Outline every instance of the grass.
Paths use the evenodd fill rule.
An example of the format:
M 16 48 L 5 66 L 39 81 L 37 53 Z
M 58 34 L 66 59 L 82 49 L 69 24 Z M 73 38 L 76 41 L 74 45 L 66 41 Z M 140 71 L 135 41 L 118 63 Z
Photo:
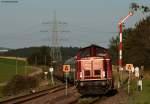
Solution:
M 16 75 L 16 59 L 11 57 L 12 58 L 6 57 L 8 58 L 2 57 L 0 57 L 0 99 L 4 99 L 2 98 L 4 97 L 1 92 L 3 88 L 3 87 L 7 82 L 8 81 L 15 75 Z M 17 70 L 18 74 L 23 75 L 25 75 L 25 70 L 26 68 L 27 74 L 29 74 L 39 69 L 45 69 L 45 67 L 40 68 L 40 67 L 38 68 L 37 66 L 37 69 L 34 67 L 26 65 L 27 62 L 26 61 L 21 59 L 22 60 L 18 59 L 17 62 Z M 38 90 L 40 90 L 46 88 L 43 86 L 40 87 L 35 88 Z M 50 85 L 52 88 L 51 83 L 48 84 L 51 84 L 47 86 L 49 87 Z M 56 85 L 58 85 L 58 81 L 57 83 L 55 82 Z M 28 67 L 25 67 L 26 66 Z
M 129 102 L 127 103 L 132 104 L 150 104 L 150 80 L 149 79 L 145 79 L 144 81 L 143 79 L 143 91 L 141 92 L 137 91 L 137 88 L 135 84 L 134 85 L 132 84 L 131 90 L 133 94 L 134 95 L 131 95 L 130 99 L 129 97 Z
M 144 74 L 143 85 L 143 91 L 141 92 L 137 91 L 137 78 L 136 80 L 133 76 L 132 78 L 134 78 L 131 83 L 130 91 L 131 95 L 127 97 L 128 103 L 126 104 L 150 104 L 150 72 L 149 70 L 145 70 Z M 127 76 L 125 72 L 123 74 L 124 79 L 123 77 L 123 81 L 124 80 L 128 77 Z M 127 82 L 124 87 L 126 92 L 128 92 L 127 86 Z M 115 75 L 114 76 L 118 76 L 117 72 L 115 70 L 114 73 Z M 119 79 L 116 77 L 115 77 L 115 79 Z M 117 80 L 116 81 L 117 83 Z
M 131 83 L 131 87 L 130 92 L 131 90 L 131 96 L 128 97 L 128 104 L 150 104 L 150 77 L 148 76 L 150 73 L 150 71 L 145 71 L 144 73 L 143 86 L 143 90 L 141 92 L 137 90 L 137 79 L 134 79 Z
M 0 84 L 5 82 L 12 78 L 16 73 L 16 60 L 14 59 L 0 58 Z M 23 60 L 17 60 L 17 73 L 22 75 L 25 74 L 25 63 L 27 63 Z M 27 73 L 29 73 L 33 70 L 31 68 L 27 68 Z

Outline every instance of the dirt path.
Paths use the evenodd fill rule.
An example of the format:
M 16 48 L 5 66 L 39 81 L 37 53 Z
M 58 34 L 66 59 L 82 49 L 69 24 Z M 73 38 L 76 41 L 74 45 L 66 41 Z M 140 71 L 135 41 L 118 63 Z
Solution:
M 119 89 L 117 94 L 113 96 L 107 97 L 105 97 L 101 99 L 95 103 L 93 104 L 127 104 L 127 100 L 128 96 L 126 92 L 122 89 Z

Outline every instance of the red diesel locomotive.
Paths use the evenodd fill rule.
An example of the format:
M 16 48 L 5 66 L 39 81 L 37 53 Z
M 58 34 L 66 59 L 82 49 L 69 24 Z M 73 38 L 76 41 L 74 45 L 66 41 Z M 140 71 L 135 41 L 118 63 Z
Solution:
M 83 48 L 80 49 L 76 56 L 76 87 L 79 93 L 83 95 L 91 95 L 100 94 L 104 94 L 108 92 L 114 88 L 114 85 L 112 71 L 112 66 L 110 56 L 107 49 L 100 47 L 96 45 L 93 45 Z

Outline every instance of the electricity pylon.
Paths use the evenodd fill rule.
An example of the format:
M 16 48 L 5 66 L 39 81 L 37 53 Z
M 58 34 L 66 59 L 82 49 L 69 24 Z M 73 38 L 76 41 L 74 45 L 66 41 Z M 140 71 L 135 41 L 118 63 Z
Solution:
M 42 24 L 52 24 L 52 31 L 51 29 L 52 35 L 50 41 L 51 45 L 50 43 L 50 55 L 51 59 L 49 60 L 50 62 L 50 67 L 53 63 L 57 63 L 62 61 L 62 59 L 60 47 L 59 42 L 62 40 L 60 39 L 59 38 L 59 33 L 66 32 L 70 32 L 68 31 L 61 30 L 62 25 L 66 25 L 68 23 L 62 22 L 57 21 L 56 14 L 56 12 L 54 12 L 53 22 L 52 23 L 50 22 L 42 22 Z M 40 31 L 43 32 L 49 32 L 47 30 L 45 31 Z
M 58 62 L 62 61 L 61 50 L 60 51 L 59 38 L 59 34 L 60 30 L 59 29 L 59 25 L 62 24 L 58 22 L 56 16 L 56 12 L 54 12 L 54 17 L 52 31 L 52 36 L 51 40 L 52 38 L 51 43 L 50 55 L 52 59 L 51 61 L 54 62 Z

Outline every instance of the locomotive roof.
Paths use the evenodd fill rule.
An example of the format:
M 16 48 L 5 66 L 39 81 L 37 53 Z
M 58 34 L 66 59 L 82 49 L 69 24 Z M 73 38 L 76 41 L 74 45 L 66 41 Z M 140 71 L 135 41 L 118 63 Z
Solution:
M 93 47 L 97 48 L 102 51 L 105 52 L 107 52 L 109 50 L 105 48 L 94 44 L 91 45 L 80 49 L 79 51 L 82 51 Z
M 80 59 L 84 57 L 109 57 L 109 54 L 108 49 L 107 49 L 103 47 L 98 46 L 98 45 L 93 44 L 87 47 L 81 48 L 77 54 L 77 59 Z

